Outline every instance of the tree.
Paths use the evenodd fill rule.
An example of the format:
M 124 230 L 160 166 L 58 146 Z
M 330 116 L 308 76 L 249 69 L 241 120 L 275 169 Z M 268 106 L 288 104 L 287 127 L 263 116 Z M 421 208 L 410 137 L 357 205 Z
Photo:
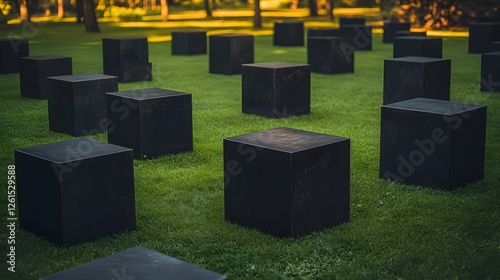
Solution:
M 26 21 L 30 21 L 30 14 L 29 12 L 27 0 L 19 0 L 20 17 L 22 22 Z
M 101 31 L 100 30 L 98 26 L 97 19 L 95 13 L 95 4 L 94 0 L 83 0 L 84 19 L 85 27 L 85 31 L 88 33 L 98 33 Z
M 254 28 L 261 28 L 262 26 L 261 12 L 260 5 L 260 0 L 254 0 L 254 11 L 253 24 Z
M 64 18 L 65 16 L 63 1 L 65 0 L 58 0 L 58 12 L 57 17 L 60 18 Z
M 317 0 L 309 0 L 309 6 L 310 12 L 310 16 L 318 16 L 318 4 Z
M 207 17 L 211 18 L 212 16 L 212 14 L 210 6 L 210 0 L 204 0 L 204 4 Z
M 334 16 L 333 12 L 334 8 L 334 0 L 326 0 L 325 7 L 327 16 L 330 21 L 332 21 L 334 20 Z
M 167 0 L 162 0 L 160 1 L 161 5 L 161 17 L 163 22 L 168 21 L 168 15 L 169 13 L 168 4 Z
M 85 0 L 76 0 L 76 22 L 79 23 L 83 23 L 84 21 L 84 6 L 83 1 Z

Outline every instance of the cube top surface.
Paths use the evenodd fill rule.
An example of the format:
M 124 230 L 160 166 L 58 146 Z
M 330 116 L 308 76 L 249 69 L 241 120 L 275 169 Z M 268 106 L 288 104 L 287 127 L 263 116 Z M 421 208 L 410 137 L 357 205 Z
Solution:
M 394 103 L 381 106 L 384 108 L 388 108 L 401 109 L 412 111 L 445 115 L 449 116 L 458 114 L 466 112 L 472 110 L 485 107 L 487 107 L 483 105 L 467 104 L 448 101 L 434 99 L 421 98 L 417 98 Z
M 25 60 L 50 60 L 57 59 L 72 58 L 68 56 L 52 55 L 40 55 L 38 56 L 20 57 L 20 59 Z
M 102 74 L 87 73 L 83 74 L 79 74 L 67 75 L 48 77 L 50 79 L 65 81 L 70 82 L 78 82 L 89 81 L 107 79 L 114 78 L 118 78 L 115 76 L 108 75 Z
M 402 57 L 390 59 L 384 59 L 387 61 L 397 61 L 404 62 L 423 63 L 435 62 L 449 60 L 451 59 L 434 58 L 430 57 L 408 56 L 405 56 L 407 57 Z
M 127 151 L 131 151 L 131 149 L 86 138 L 78 138 L 80 139 L 75 139 L 47 144 L 18 149 L 14 151 L 27 154 L 57 163 L 63 163 L 67 162 L 78 161 L 84 158 L 100 157 L 100 156 L 118 153 Z
M 265 68 L 274 69 L 289 68 L 298 67 L 309 66 L 309 64 L 292 63 L 288 62 L 263 62 L 263 63 L 243 64 L 242 63 L 242 67 L 248 67 Z
M 159 280 L 168 279 L 185 280 L 189 279 L 212 280 L 220 280 L 227 279 L 226 277 L 171 257 L 141 246 L 138 246 L 110 256 L 109 256 L 75 267 L 41 278 L 41 280 L 65 280 L 69 279 L 76 280 L 90 279 L 97 280 L 122 279 L 142 279 Z
M 227 37 L 231 38 L 236 37 L 236 38 L 245 37 L 253 37 L 253 35 L 251 34 L 237 34 L 229 33 L 227 34 L 217 34 L 209 36 L 211 37 Z
M 334 143 L 349 140 L 346 138 L 341 137 L 288 128 L 282 127 L 273 129 L 227 138 L 225 140 L 230 141 L 234 141 L 255 146 L 291 153 L 297 152 Z
M 147 37 L 112 37 L 108 38 L 101 38 L 104 40 L 115 40 L 119 41 L 126 40 L 147 40 Z
M 106 93 L 107 95 L 111 95 L 121 97 L 137 100 L 143 100 L 163 98 L 174 96 L 189 95 L 191 94 L 187 93 L 175 91 L 158 88 L 149 88 L 143 89 L 132 90 L 113 92 Z
M 496 51 L 494 52 L 482 53 L 482 56 L 500 56 L 500 51 Z M 500 42 L 497 43 L 500 44 Z

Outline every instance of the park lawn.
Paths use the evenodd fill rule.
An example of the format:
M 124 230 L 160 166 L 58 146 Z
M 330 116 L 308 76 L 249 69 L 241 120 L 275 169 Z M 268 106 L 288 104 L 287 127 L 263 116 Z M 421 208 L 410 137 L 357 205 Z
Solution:
M 142 26 L 119 27 L 117 23 L 101 23 L 102 34 L 84 34 L 83 26 L 70 23 L 50 23 L 40 27 L 28 29 L 10 25 L 0 30 L 0 37 L 13 36 L 28 37 L 30 41 L 30 55 L 55 54 L 73 56 L 73 73 L 102 73 L 101 37 L 144 36 L 157 39 L 149 44 L 150 60 L 153 64 L 153 81 L 118 85 L 120 90 L 157 87 L 191 93 L 193 98 L 194 151 L 145 161 L 134 160 L 137 225 L 137 230 L 70 247 L 59 247 L 22 230 L 16 231 L 16 273 L 8 273 L 5 261 L 0 267 L 0 279 L 33 279 L 116 253 L 140 245 L 236 279 L 496 279 L 500 278 L 500 134 L 500 94 L 479 92 L 480 55 L 467 54 L 467 38 L 444 37 L 444 57 L 452 59 L 452 101 L 488 105 L 485 180 L 448 192 L 386 182 L 378 178 L 380 119 L 382 96 L 383 60 L 392 57 L 392 45 L 382 45 L 380 34 L 374 34 L 373 51 L 356 53 L 354 74 L 330 75 L 311 74 L 311 115 L 281 119 L 270 119 L 241 114 L 241 75 L 228 76 L 208 74 L 208 56 L 171 56 L 168 36 L 174 27 Z M 351 138 L 351 222 L 295 239 L 280 239 L 225 222 L 223 208 L 223 177 L 222 142 L 224 138 L 282 126 Z M 0 105 L 2 116 L 0 131 L 1 192 L 0 199 L 0 220 L 6 224 L 7 205 L 7 165 L 14 164 L 13 149 L 71 139 L 68 135 L 48 131 L 47 101 L 20 98 L 18 74 L 0 75 Z M 280 61 L 306 63 L 306 47 L 273 47 L 271 36 L 256 36 L 255 41 L 255 62 Z M 210 32 L 252 32 L 250 25 L 228 22 L 226 26 L 204 20 Z M 7 229 L 0 224 L 0 251 L 5 260 Z M 106 141 L 106 134 L 89 136 L 95 140 Z M 265 22 L 266 29 L 255 34 L 269 34 L 270 22 Z

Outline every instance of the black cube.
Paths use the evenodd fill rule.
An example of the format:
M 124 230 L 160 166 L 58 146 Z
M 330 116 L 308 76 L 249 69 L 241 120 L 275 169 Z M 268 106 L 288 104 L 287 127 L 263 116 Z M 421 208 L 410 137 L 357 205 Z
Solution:
M 372 26 L 356 25 L 344 25 L 340 27 L 340 31 L 341 37 L 352 38 L 352 44 L 356 50 L 360 50 L 365 51 L 372 50 Z
M 352 73 L 354 72 L 354 50 L 351 44 L 342 37 L 310 37 L 308 40 L 307 51 L 308 63 L 311 67 L 311 72 L 316 73 L 329 74 Z
M 312 37 L 341 37 L 341 33 L 339 28 L 335 28 L 317 27 L 307 28 L 307 38 Z
M 186 30 L 184 31 L 171 31 L 172 38 L 171 45 L 171 55 L 192 55 L 207 54 L 207 44 L 206 31 L 200 30 Z
M 68 75 L 72 74 L 72 58 L 66 56 L 45 55 L 39 56 L 23 57 L 19 58 L 20 68 L 19 72 L 20 82 L 20 91 L 22 97 L 40 99 L 47 99 L 49 90 L 48 86 L 47 77 L 53 76 Z
M 49 84 L 48 100 L 49 130 L 56 132 L 65 133 L 74 136 L 90 135 L 107 131 L 109 124 L 106 114 L 106 98 L 105 93 L 118 91 L 118 77 L 100 74 L 76 74 L 51 77 L 46 78 Z
M 404 30 L 409 31 L 410 29 L 410 25 L 412 25 L 408 22 L 384 22 L 383 27 L 383 43 L 393 43 L 396 34 L 395 33 L 396 31 L 400 31 Z
M 15 150 L 15 157 L 20 227 L 61 245 L 71 245 L 94 240 L 103 236 L 109 235 L 136 229 L 133 161 L 131 149 L 105 143 L 85 138 L 76 139 Z
M 224 139 L 224 199 L 225 219 L 230 222 L 257 229 L 262 232 L 278 237 L 297 237 L 340 224 L 349 221 L 350 167 L 350 139 L 288 128 L 277 128 L 269 130 Z
M 19 58 L 29 56 L 29 44 L 27 39 L 6 38 L 4 39 L 0 39 L 0 74 L 19 73 Z
M 394 38 L 400 37 L 413 36 L 426 37 L 427 35 L 426 31 L 413 31 L 413 32 L 409 30 L 402 30 L 398 31 L 395 31 L 394 36 Z
M 482 53 L 496 51 L 492 47 L 491 42 L 500 41 L 500 23 L 487 23 L 483 22 L 479 23 L 469 24 L 468 53 Z
M 383 104 L 387 104 L 414 98 L 421 97 L 444 100 L 450 100 L 451 60 L 447 59 L 420 57 L 409 57 L 404 57 L 384 60 Z
M 95 280 L 129 280 L 154 279 L 191 280 L 195 279 L 200 280 L 223 280 L 227 279 L 226 277 L 160 253 L 142 246 L 138 246 L 91 262 L 40 278 L 39 280 L 86 280 L 90 279 Z
M 304 46 L 304 23 L 301 21 L 274 21 L 273 46 Z
M 418 98 L 382 106 L 381 113 L 380 164 L 380 178 L 408 184 L 448 190 L 463 186 L 469 183 L 482 180 L 484 176 L 485 142 L 486 132 L 486 106 L 466 104 L 432 99 Z
M 266 63 L 242 64 L 242 113 L 259 115 L 270 118 L 282 118 L 292 116 L 302 115 L 310 113 L 310 65 L 285 62 L 268 62 Z
M 138 37 L 136 38 L 102 38 L 103 62 L 103 73 L 107 75 L 117 76 L 119 82 L 125 82 L 152 81 L 152 65 L 149 61 L 148 42 L 146 37 Z
M 399 37 L 394 38 L 393 53 L 393 57 L 395 58 L 399 57 L 412 56 L 430 57 L 437 58 L 442 58 L 442 48 L 443 42 L 442 38 L 438 37 L 409 36 Z
M 218 35 L 209 36 L 209 73 L 229 75 L 237 74 L 241 74 L 241 65 L 255 62 L 254 61 L 254 35 L 236 34 L 222 34 Z
M 173 154 L 193 150 L 192 113 L 192 101 L 191 94 L 157 88 L 149 88 L 147 89 L 132 90 L 117 92 L 110 92 L 106 94 L 107 115 L 111 125 L 108 130 L 108 142 L 133 149 L 135 159 L 147 159 L 154 158 L 168 154 Z
M 481 56 L 481 79 L 480 90 L 487 92 L 500 92 L 500 50 L 499 52 L 483 53 Z
M 341 27 L 345 25 L 365 25 L 365 18 L 363 17 L 340 17 L 339 20 L 339 26 Z

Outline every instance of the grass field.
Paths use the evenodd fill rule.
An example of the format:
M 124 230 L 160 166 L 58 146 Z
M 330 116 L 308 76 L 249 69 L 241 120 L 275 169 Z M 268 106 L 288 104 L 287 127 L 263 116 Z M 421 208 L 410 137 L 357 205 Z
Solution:
M 55 54 L 72 56 L 74 73 L 102 73 L 101 37 L 149 36 L 150 60 L 153 64 L 153 81 L 118 85 L 120 90 L 158 87 L 191 93 L 193 97 L 194 152 L 134 162 L 137 222 L 137 231 L 122 234 L 71 247 L 59 247 L 20 229 L 16 233 L 16 273 L 8 272 L 6 262 L 7 166 L 14 164 L 13 149 L 71 139 L 68 135 L 48 131 L 47 101 L 20 98 L 18 74 L 0 75 L 0 145 L 1 181 L 0 208 L 0 253 L 3 257 L 0 267 L 0 279 L 33 279 L 141 245 L 227 276 L 231 279 L 500 279 L 500 94 L 479 92 L 480 55 L 467 54 L 467 38 L 444 37 L 444 57 L 452 59 L 451 101 L 488 105 L 485 180 L 451 192 L 446 192 L 386 182 L 378 178 L 380 113 L 382 97 L 383 59 L 392 57 L 392 45 L 383 45 L 380 34 L 374 34 L 373 52 L 356 52 L 354 74 L 330 75 L 311 74 L 311 115 L 281 119 L 270 119 L 241 114 L 241 76 L 208 75 L 208 56 L 170 56 L 170 31 L 180 28 L 179 21 L 171 25 L 141 26 L 101 23 L 102 34 L 83 34 L 83 26 L 70 23 L 50 23 L 37 28 L 23 29 L 18 25 L 1 26 L 0 37 L 16 35 L 30 39 L 30 55 Z M 282 126 L 351 138 L 351 222 L 295 239 L 280 239 L 225 222 L 223 210 L 223 179 L 222 142 L 224 138 Z M 306 63 L 306 47 L 273 47 L 271 35 L 255 37 L 255 62 L 282 61 Z M 192 22 L 206 26 L 210 32 L 253 32 L 247 20 L 226 20 L 224 26 L 216 21 Z M 265 22 L 265 29 L 254 34 L 269 34 L 270 22 Z M 90 138 L 106 141 L 106 134 L 98 134 Z

